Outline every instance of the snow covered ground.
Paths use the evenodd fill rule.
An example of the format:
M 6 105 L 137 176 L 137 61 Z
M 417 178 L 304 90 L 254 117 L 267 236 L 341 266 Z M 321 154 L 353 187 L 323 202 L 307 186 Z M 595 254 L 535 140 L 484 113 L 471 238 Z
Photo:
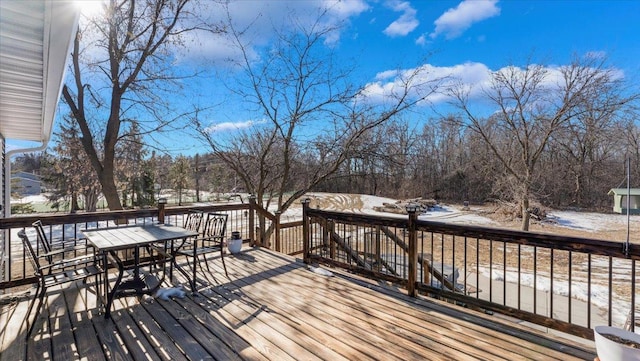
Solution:
M 605 232 L 615 230 L 625 230 L 627 219 L 626 215 L 570 211 L 558 211 L 554 210 L 547 215 L 548 220 L 547 224 L 562 228 L 591 232 Z M 368 195 L 321 193 L 308 193 L 311 200 L 320 199 L 324 200 L 322 209 L 341 211 L 349 211 L 366 214 L 392 216 L 404 216 L 391 213 L 385 213 L 374 210 L 378 207 L 382 207 L 384 203 L 394 203 L 398 200 L 390 198 Z M 500 226 L 499 223 L 475 211 L 472 206 L 471 211 L 464 211 L 460 206 L 444 205 L 439 205 L 427 212 L 419 215 L 419 219 L 450 223 L 494 226 Z M 35 195 L 12 201 L 12 203 L 23 203 L 44 204 L 48 201 L 44 195 Z M 298 203 L 282 215 L 286 219 L 301 219 L 301 208 Z M 632 227 L 638 227 L 640 222 L 640 216 L 631 216 Z M 273 203 L 269 210 L 276 211 Z M 207 199 L 206 193 L 202 198 Z

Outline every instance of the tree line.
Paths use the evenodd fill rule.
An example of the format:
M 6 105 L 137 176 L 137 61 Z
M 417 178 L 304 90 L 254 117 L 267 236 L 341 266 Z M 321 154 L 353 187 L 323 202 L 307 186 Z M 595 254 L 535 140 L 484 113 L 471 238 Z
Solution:
M 309 190 L 318 191 L 370 194 L 402 199 L 416 197 L 431 198 L 445 202 L 465 202 L 480 203 L 496 200 L 517 203 L 510 178 L 487 145 L 458 119 L 446 117 L 429 119 L 418 125 L 405 121 L 393 120 L 368 132 L 334 174 Z M 540 157 L 540 169 L 532 186 L 532 204 L 561 209 L 569 208 L 604 211 L 611 209 L 611 197 L 606 194 L 610 188 L 626 186 L 626 160 L 631 159 L 632 187 L 640 187 L 640 127 L 633 119 L 619 118 L 607 122 L 606 126 L 568 127 L 552 138 Z M 195 190 L 196 201 L 210 201 L 203 196 L 204 190 L 214 198 L 220 198 L 236 192 L 252 192 L 231 167 L 213 152 L 186 156 L 161 155 L 151 152 L 139 143 L 131 142 L 118 153 L 118 191 L 124 207 L 154 206 L 160 191 L 173 188 L 180 200 L 186 190 Z M 77 131 L 63 126 L 55 139 L 54 152 L 24 155 L 15 159 L 13 169 L 40 174 L 51 191 L 51 203 L 69 203 L 72 209 L 95 210 L 100 190 L 99 183 L 88 166 L 78 145 Z M 315 155 L 300 152 L 290 166 L 295 170 L 284 192 L 296 192 L 295 184 L 305 180 L 296 178 L 308 176 L 303 169 L 313 168 Z M 242 160 L 248 169 L 256 169 L 248 153 Z M 78 198 L 82 198 L 84 206 L 78 206 Z
M 514 189 L 517 185 L 496 158 L 488 145 L 480 139 L 478 135 L 455 118 L 429 119 L 424 125 L 412 126 L 406 122 L 393 122 L 377 129 L 369 135 L 358 150 L 353 153 L 333 179 L 319 186 L 317 190 L 335 192 L 348 192 L 389 196 L 393 198 L 425 197 L 447 202 L 465 202 L 479 203 L 498 200 L 519 204 Z M 632 187 L 640 187 L 640 128 L 636 122 L 620 119 L 604 127 L 585 127 L 586 135 L 570 127 L 553 137 L 540 156 L 539 169 L 532 184 L 532 204 L 561 209 L 569 208 L 604 211 L 611 209 L 612 198 L 606 194 L 611 188 L 626 187 L 626 160 L 631 158 L 631 171 Z M 501 142 L 510 141 L 505 137 Z M 514 157 L 507 153 L 504 157 Z

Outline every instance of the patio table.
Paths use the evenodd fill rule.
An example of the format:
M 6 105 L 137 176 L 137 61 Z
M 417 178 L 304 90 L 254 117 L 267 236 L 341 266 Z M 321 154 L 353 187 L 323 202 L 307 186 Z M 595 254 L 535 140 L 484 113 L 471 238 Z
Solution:
M 196 236 L 197 232 L 176 226 L 161 224 L 150 224 L 140 226 L 128 226 L 111 228 L 82 230 L 82 232 L 89 242 L 101 256 L 105 272 L 102 299 L 106 299 L 105 318 L 109 318 L 112 303 L 115 297 L 121 296 L 151 294 L 159 287 L 167 272 L 162 273 L 162 278 L 153 288 L 143 280 L 140 274 L 140 257 L 139 248 L 161 243 L 163 244 L 163 249 L 167 249 L 166 242 Z M 125 270 L 124 262 L 119 258 L 118 251 L 132 249 L 134 257 L 132 278 L 122 282 Z M 118 269 L 118 275 L 113 286 L 109 291 L 107 259 L 109 255 L 114 259 Z

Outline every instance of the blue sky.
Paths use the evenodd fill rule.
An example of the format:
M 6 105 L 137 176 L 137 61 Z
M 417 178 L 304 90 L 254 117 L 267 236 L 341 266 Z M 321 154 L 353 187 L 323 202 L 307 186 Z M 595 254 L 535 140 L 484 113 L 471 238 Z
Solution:
M 488 81 L 488 73 L 509 65 L 525 65 L 529 60 L 546 65 L 551 69 L 567 64 L 576 56 L 582 57 L 589 54 L 608 58 L 608 65 L 617 69 L 630 82 L 640 80 L 640 1 L 506 1 L 484 0 L 448 1 L 342 0 L 344 1 L 241 1 L 232 3 L 230 11 L 240 28 L 253 21 L 252 31 L 248 35 L 256 45 L 269 44 L 273 26 L 286 26 L 284 14 L 295 12 L 301 22 L 319 6 L 330 5 L 329 20 L 346 24 L 340 32 L 327 39 L 327 47 L 334 49 L 343 61 L 355 61 L 357 71 L 353 75 L 374 91 L 380 91 L 393 84 L 395 70 L 427 67 L 432 77 L 452 75 L 469 85 L 479 88 Z M 183 63 L 198 62 L 205 58 L 207 63 L 220 66 L 222 57 L 234 56 L 221 38 L 212 38 L 184 56 Z M 224 129 L 254 125 L 256 121 L 249 114 L 233 111 L 226 114 L 222 108 L 211 121 L 215 126 Z M 443 97 L 432 97 L 431 101 L 437 106 L 446 106 Z M 429 110 L 424 107 L 422 117 L 429 117 Z
M 394 82 L 392 71 L 427 66 L 433 76 L 454 75 L 465 83 L 480 84 L 486 80 L 488 72 L 497 70 L 508 65 L 524 65 L 531 55 L 536 62 L 552 67 L 568 64 L 572 57 L 593 54 L 607 57 L 609 66 L 617 68 L 630 83 L 638 83 L 640 71 L 640 1 L 624 0 L 592 1 L 527 1 L 467 0 L 463 1 L 329 0 L 271 1 L 240 0 L 230 3 L 231 19 L 241 28 L 253 23 L 249 34 L 258 58 L 259 46 L 266 47 L 274 39 L 273 27 L 286 26 L 287 17 L 282 15 L 295 13 L 301 23 L 310 20 L 318 7 L 327 6 L 331 8 L 327 21 L 346 25 L 326 39 L 327 49 L 332 48 L 343 61 L 355 62 L 357 83 L 367 83 L 371 89 L 383 89 Z M 210 74 L 217 74 L 226 67 L 224 59 L 237 56 L 224 37 L 207 34 L 194 34 L 189 51 L 180 53 L 175 66 L 205 70 Z M 216 103 L 227 96 L 225 88 L 220 80 L 213 77 L 192 80 L 186 88 L 185 97 L 201 104 Z M 241 112 L 231 103 L 217 109 L 210 125 L 217 128 L 220 134 L 257 123 L 260 116 Z M 178 153 L 207 152 L 206 148 L 182 143 L 173 145 Z M 220 19 L 223 14 L 210 1 L 208 13 L 212 20 Z M 436 107 L 443 99 L 433 98 Z

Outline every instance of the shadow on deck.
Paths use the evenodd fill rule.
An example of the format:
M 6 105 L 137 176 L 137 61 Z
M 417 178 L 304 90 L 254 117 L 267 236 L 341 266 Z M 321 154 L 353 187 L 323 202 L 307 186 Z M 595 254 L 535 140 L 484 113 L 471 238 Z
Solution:
M 310 272 L 304 263 L 287 256 L 262 249 L 245 248 L 240 255 L 226 257 L 231 281 L 217 268 L 217 274 L 206 276 L 210 286 L 201 288 L 199 295 L 167 301 L 153 299 L 121 298 L 115 302 L 111 320 L 105 320 L 99 310 L 93 288 L 73 285 L 63 289 L 50 289 L 47 305 L 36 321 L 35 329 L 29 340 L 25 342 L 26 325 L 24 321 L 29 299 L 15 299 L 0 306 L 0 360 L 66 360 L 83 358 L 93 361 L 109 359 L 126 360 L 171 360 L 194 359 L 241 360 L 357 360 L 389 359 L 408 360 L 441 359 L 517 360 L 538 359 L 550 360 L 594 359 L 594 348 L 507 322 L 503 320 L 429 299 L 412 299 L 395 288 L 341 272 L 334 272 L 334 278 Z M 222 266 L 218 259 L 211 259 L 212 267 Z

